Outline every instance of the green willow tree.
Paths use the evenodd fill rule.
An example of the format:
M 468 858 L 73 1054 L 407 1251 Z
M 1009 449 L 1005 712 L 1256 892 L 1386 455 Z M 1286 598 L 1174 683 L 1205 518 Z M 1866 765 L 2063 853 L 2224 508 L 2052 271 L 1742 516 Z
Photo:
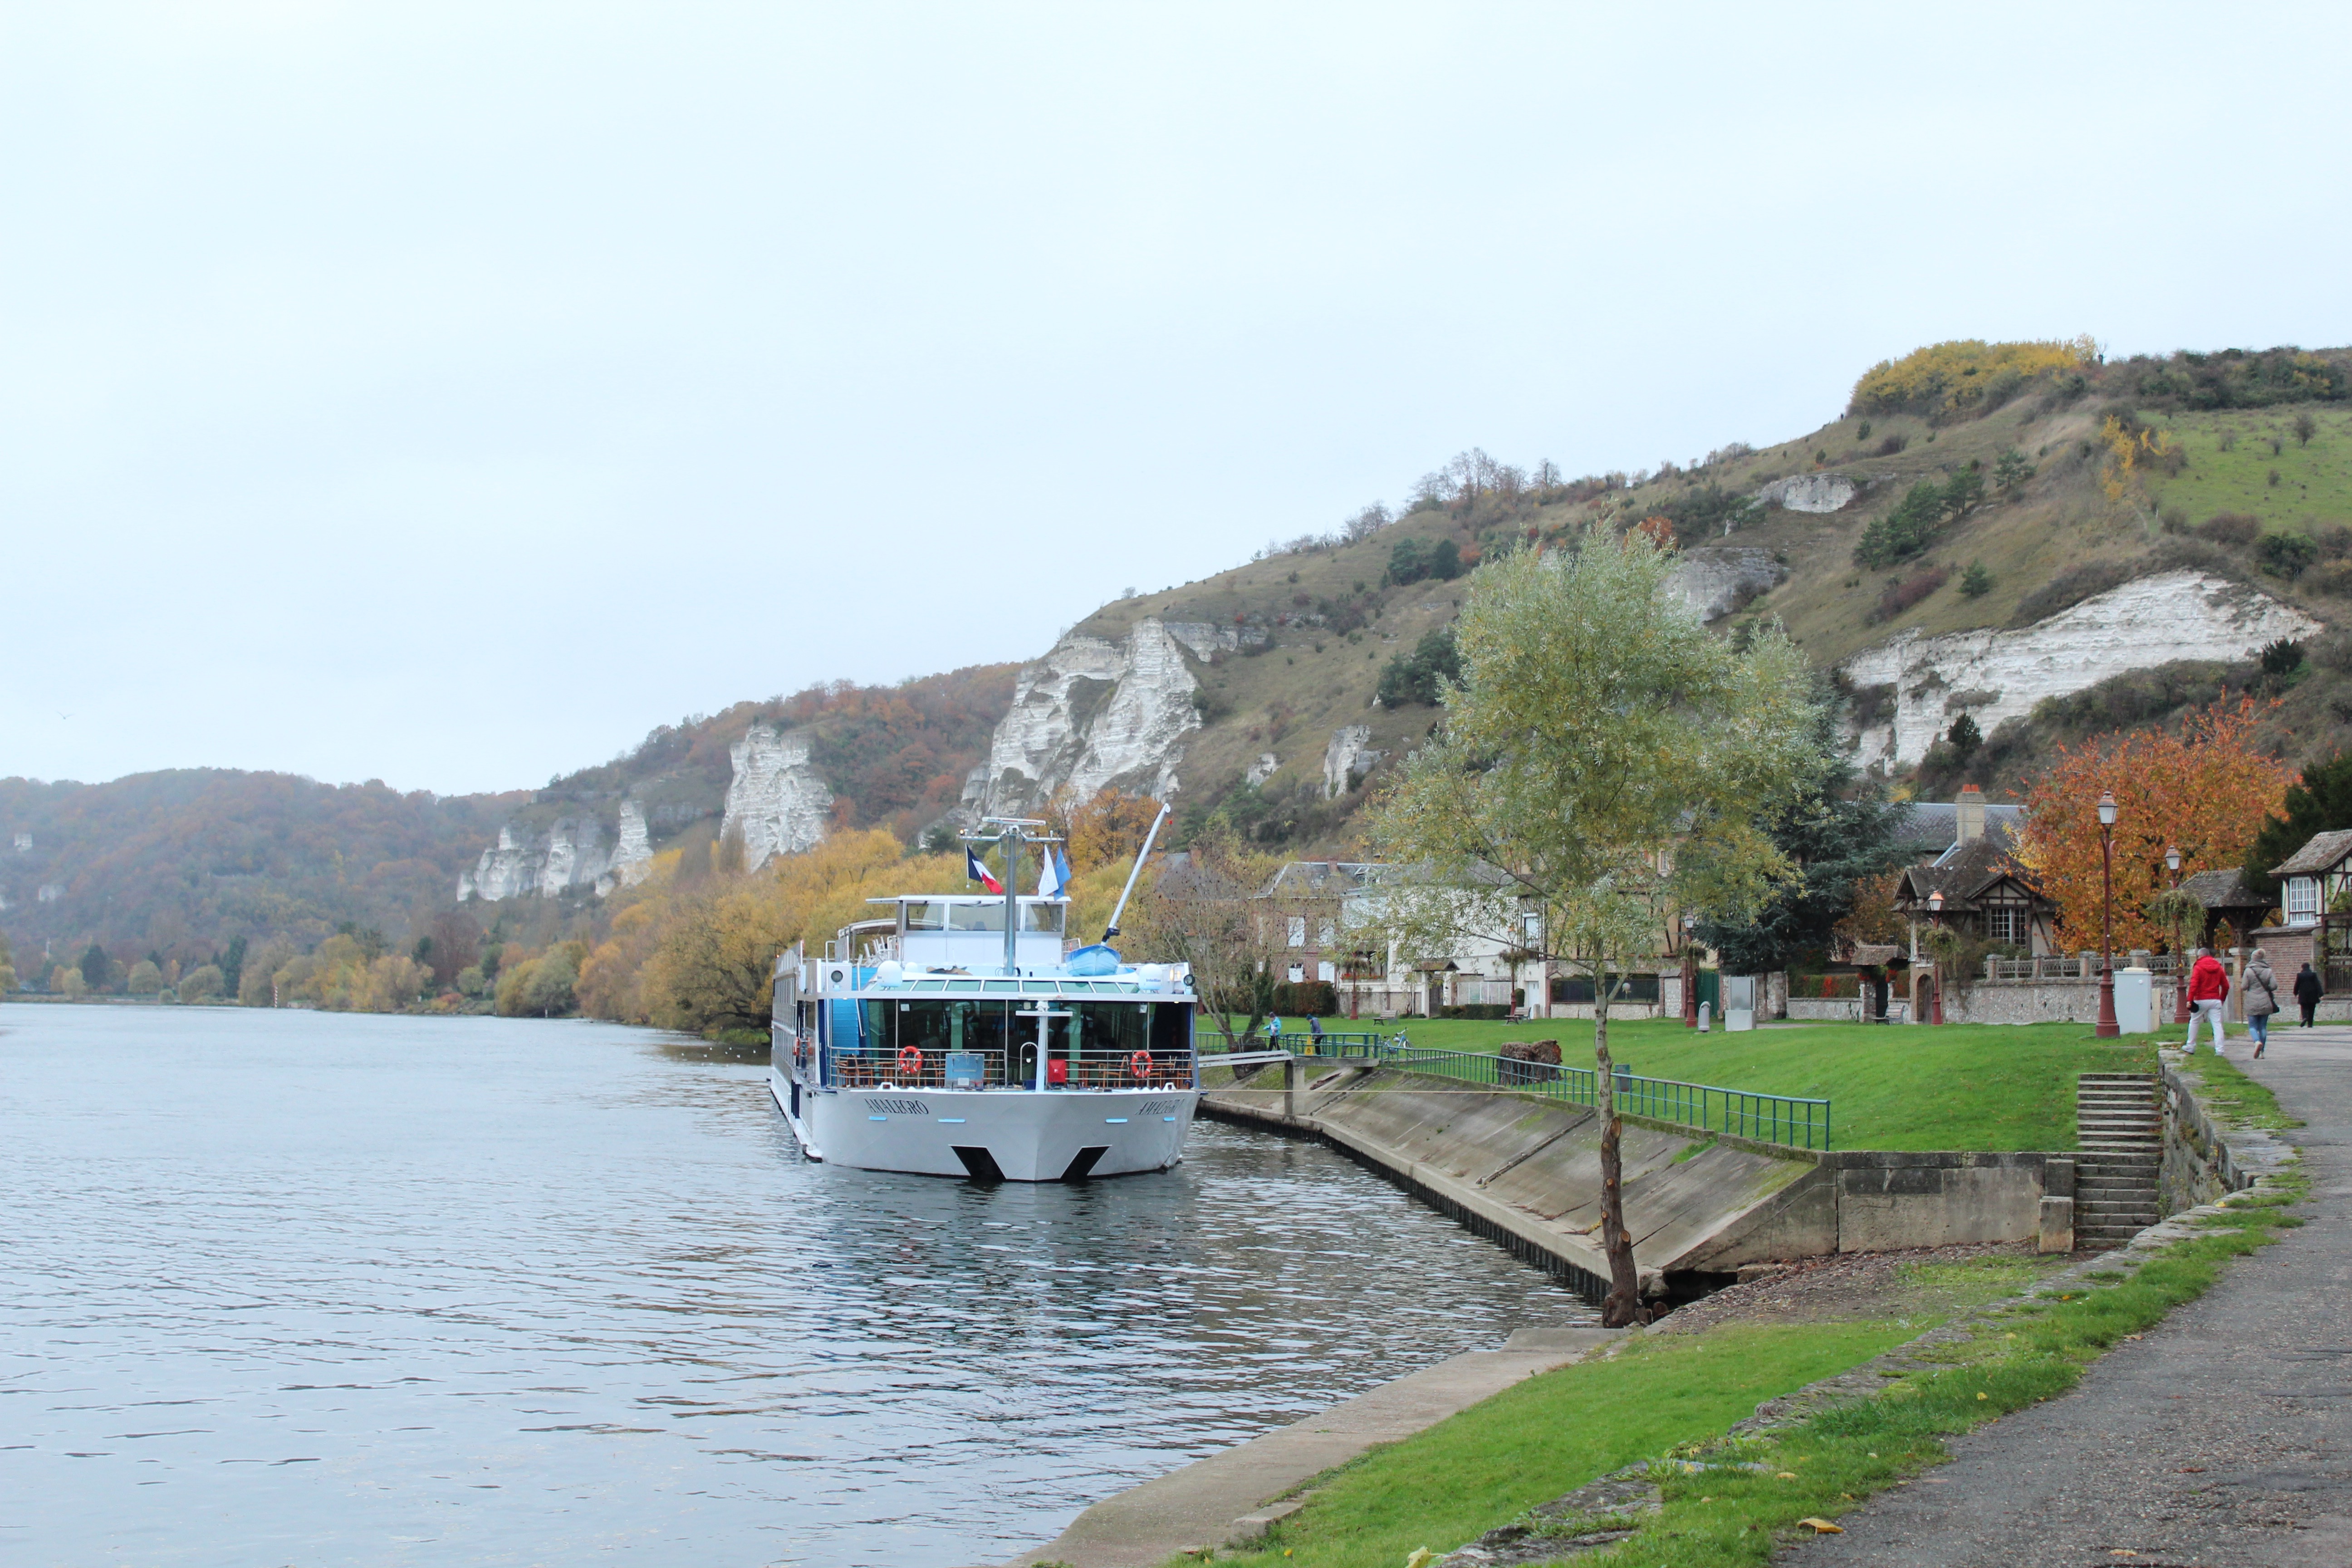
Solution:
M 1752 911 L 1795 870 L 1758 818 L 1760 810 L 1801 787 L 1813 763 L 1803 660 L 1777 626 L 1758 630 L 1738 649 L 1706 632 L 1666 587 L 1675 557 L 1638 533 L 1622 540 L 1594 533 L 1560 551 L 1521 552 L 1476 573 L 1455 628 L 1463 677 L 1445 688 L 1444 731 L 1411 757 L 1372 817 L 1372 837 L 1381 857 L 1412 868 L 1398 883 L 1387 913 L 1394 934 L 1422 952 L 1442 952 L 1464 939 L 1496 941 L 1592 976 L 1605 1244 L 1612 1280 L 1602 1321 L 1620 1327 L 1639 1315 L 1638 1279 L 1622 1205 L 1620 1140 L 1608 1040 L 1609 1010 L 1628 962 L 1670 946 L 1672 918 L 1682 908 L 1735 919 Z

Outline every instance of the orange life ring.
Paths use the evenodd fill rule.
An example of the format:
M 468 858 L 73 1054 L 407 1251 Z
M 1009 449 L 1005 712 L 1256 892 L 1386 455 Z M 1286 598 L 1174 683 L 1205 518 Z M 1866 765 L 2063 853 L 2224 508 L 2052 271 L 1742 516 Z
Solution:
M 1138 1049 L 1129 1058 L 1130 1075 L 1147 1081 L 1153 1076 L 1154 1061 L 1150 1052 Z
M 917 1047 L 910 1046 L 903 1048 L 898 1055 L 898 1063 L 902 1076 L 911 1079 L 919 1077 L 923 1064 L 923 1053 Z

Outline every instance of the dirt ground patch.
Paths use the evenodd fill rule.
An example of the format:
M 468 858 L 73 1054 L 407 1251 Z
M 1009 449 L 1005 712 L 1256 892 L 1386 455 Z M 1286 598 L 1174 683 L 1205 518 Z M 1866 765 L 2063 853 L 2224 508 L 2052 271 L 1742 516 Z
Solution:
M 1939 1318 L 2022 1288 L 2042 1274 L 2071 1261 L 2065 1255 L 2038 1255 L 2028 1243 L 2011 1243 L 1839 1255 L 1778 1266 L 1670 1313 L 1652 1327 L 1651 1333 L 1696 1333 L 1724 1323 L 1792 1323 L 1867 1320 Z

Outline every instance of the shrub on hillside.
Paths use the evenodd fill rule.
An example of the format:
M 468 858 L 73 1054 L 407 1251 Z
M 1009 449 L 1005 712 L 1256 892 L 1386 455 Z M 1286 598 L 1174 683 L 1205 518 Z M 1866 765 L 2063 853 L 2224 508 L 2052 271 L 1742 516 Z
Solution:
M 2257 553 L 2264 570 L 2291 581 L 2302 575 L 2319 558 L 2319 549 L 2313 540 L 2300 533 L 2273 533 L 2263 537 Z
M 2142 403 L 2168 405 L 2192 409 L 2267 406 L 2287 403 L 2343 400 L 2352 389 L 2352 379 L 2339 355 L 2319 356 L 2291 346 L 2263 351 L 2228 350 L 2211 353 L 2179 353 L 2164 360 L 2137 359 L 2113 370 Z
M 1433 707 L 1442 700 L 1444 681 L 1458 681 L 1461 674 L 1460 660 L 1451 627 L 1426 633 L 1410 654 L 1399 653 L 1383 668 L 1376 693 L 1381 707 L 1393 710 L 1412 702 Z
M 1948 574 L 1941 568 L 1928 568 L 1886 588 L 1868 617 L 1874 624 L 1894 619 L 1938 590 L 1948 581 Z
M 1725 535 L 1753 524 L 1761 517 L 1764 509 L 1743 493 L 1724 490 L 1719 485 L 1712 484 L 1688 491 L 1661 508 L 1662 514 L 1671 522 L 1675 542 L 1685 545 Z
M 1990 343 L 1980 340 L 1952 341 L 1924 347 L 1901 359 L 1879 363 L 1858 380 L 1850 401 L 1848 414 L 1912 414 L 1935 418 L 1975 416 L 1999 406 L 2035 381 L 2074 372 L 2095 360 L 2096 347 L 2086 338 L 2069 342 L 2047 342 Z
M 1912 559 L 1931 546 L 1948 523 L 1956 521 L 1981 503 L 1984 489 L 1981 472 L 1973 466 L 1955 474 L 1945 483 L 1925 479 L 1916 483 L 1887 514 L 1866 526 L 1853 553 L 1856 564 L 1877 570 Z
M 1463 571 L 1459 545 L 1453 539 L 1447 538 L 1434 541 L 1410 539 L 1399 541 L 1392 548 L 1387 575 L 1391 584 L 1404 584 L 1424 580 L 1450 580 L 1460 575 Z
M 2253 543 L 2262 534 L 2262 520 L 2251 514 L 2225 511 L 2215 515 L 2195 528 L 2196 536 L 2219 543 L 2241 547 Z
M 1876 449 L 1876 456 L 1889 457 L 1900 454 L 1908 446 L 1907 437 L 1898 433 L 1889 435 L 1883 439 Z
M 1962 575 L 1960 589 L 1963 595 L 1972 599 L 1981 597 L 1991 590 L 1995 583 L 1993 575 L 1979 562 L 1971 562 Z

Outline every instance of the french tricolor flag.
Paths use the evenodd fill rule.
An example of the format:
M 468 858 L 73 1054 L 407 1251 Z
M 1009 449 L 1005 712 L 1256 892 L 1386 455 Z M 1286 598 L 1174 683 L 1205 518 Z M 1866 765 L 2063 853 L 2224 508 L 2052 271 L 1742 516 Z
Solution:
M 990 872 L 972 849 L 967 846 L 967 879 L 982 883 L 989 893 L 1001 894 L 1003 890 L 1003 884 Z

